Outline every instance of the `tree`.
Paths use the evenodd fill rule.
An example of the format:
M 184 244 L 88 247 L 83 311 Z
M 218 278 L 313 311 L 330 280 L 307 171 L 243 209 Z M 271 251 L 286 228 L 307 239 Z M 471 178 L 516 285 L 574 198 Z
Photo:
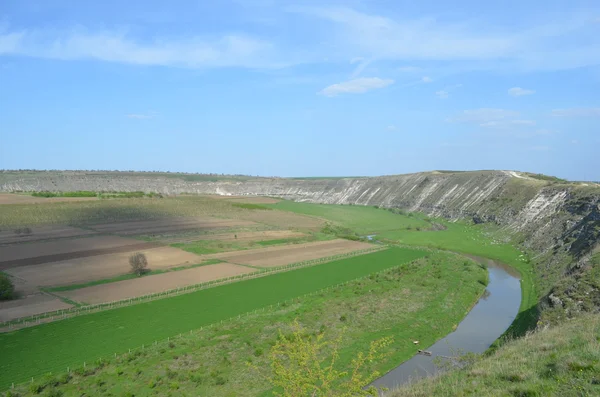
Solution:
M 379 353 L 392 343 L 392 338 L 383 338 L 372 342 L 368 353 L 361 352 L 352 360 L 348 369 L 344 370 L 338 370 L 339 347 L 341 338 L 331 341 L 325 341 L 322 333 L 315 336 L 305 334 L 297 322 L 294 322 L 292 335 L 284 336 L 281 332 L 277 341 L 270 351 L 271 375 L 268 380 L 275 389 L 274 394 L 281 397 L 309 396 L 314 397 L 333 397 L 378 396 L 377 388 L 368 385 L 380 376 L 379 372 L 370 370 L 367 366 L 374 361 L 382 358 L 388 354 Z
M 3 300 L 9 300 L 13 298 L 14 290 L 14 286 L 12 282 L 9 278 L 9 277 L 4 274 L 0 273 L 0 301 Z
M 140 252 L 138 252 L 130 256 L 129 261 L 133 273 L 139 276 L 143 275 L 147 270 L 148 263 L 145 254 Z

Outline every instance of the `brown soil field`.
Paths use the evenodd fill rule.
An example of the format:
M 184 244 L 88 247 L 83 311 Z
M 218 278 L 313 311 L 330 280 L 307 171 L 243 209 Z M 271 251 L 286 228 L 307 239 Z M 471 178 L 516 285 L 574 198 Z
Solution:
M 0 302 L 0 321 L 8 321 L 23 317 L 36 315 L 51 311 L 66 309 L 72 307 L 73 305 L 68 304 L 55 297 L 39 293 L 41 294 L 31 295 L 24 298 L 5 302 Z
M 270 230 L 268 231 L 240 232 L 236 232 L 212 234 L 208 234 L 193 236 L 171 237 L 159 240 L 165 243 L 177 243 L 192 242 L 200 240 L 238 241 L 261 241 L 275 239 L 302 237 L 306 237 L 306 234 L 289 230 Z
M 43 242 L 35 242 L 24 244 L 0 246 L 0 270 L 18 266 L 31 265 L 104 254 L 118 252 L 128 252 L 161 245 L 157 243 L 145 243 L 138 240 L 112 236 L 93 236 L 93 237 L 74 239 Z
M 104 224 L 89 226 L 94 230 L 104 233 L 112 233 L 124 235 L 146 234 L 189 229 L 214 229 L 254 225 L 254 222 L 241 220 L 235 220 L 204 217 L 182 217 L 180 218 L 172 218 L 156 220 L 140 221 L 123 222 Z
M 0 230 L 0 244 L 7 244 L 43 240 L 60 238 L 84 236 L 87 235 L 96 234 L 96 231 L 88 230 L 69 226 L 57 225 L 55 226 L 44 226 L 31 228 L 32 233 L 27 235 L 23 234 L 16 234 L 14 229 Z
M 80 201 L 84 201 L 97 200 L 97 197 L 51 197 L 53 198 L 36 197 L 25 195 L 4 193 L 0 193 L 0 205 L 5 204 L 29 204 L 48 203 L 57 202 Z
M 7 269 L 6 273 L 26 281 L 29 284 L 43 287 L 62 286 L 72 284 L 79 284 L 109 278 L 128 273 L 131 269 L 128 261 L 131 253 L 117 253 L 63 261 L 38 265 L 23 266 Z M 152 270 L 166 269 L 171 267 L 198 264 L 202 262 L 203 258 L 197 255 L 173 247 L 162 247 L 140 250 L 146 255 L 148 262 L 148 268 Z
M 108 284 L 93 286 L 70 291 L 61 292 L 60 295 L 75 301 L 93 304 L 122 300 L 178 288 L 233 276 L 243 274 L 255 272 L 257 270 L 246 267 L 227 263 L 219 263 L 221 264 L 209 265 L 189 269 L 116 282 Z
M 209 255 L 210 257 L 222 259 L 232 263 L 261 267 L 276 267 L 298 262 L 336 255 L 373 247 L 372 244 L 354 241 L 337 239 L 339 240 L 323 241 L 302 244 L 288 245 L 281 247 L 272 247 L 232 253 L 222 253 Z
M 315 231 L 319 230 L 324 226 L 325 222 L 324 220 L 318 218 L 277 210 L 257 210 L 242 214 L 239 217 L 243 219 L 287 229 L 292 228 Z

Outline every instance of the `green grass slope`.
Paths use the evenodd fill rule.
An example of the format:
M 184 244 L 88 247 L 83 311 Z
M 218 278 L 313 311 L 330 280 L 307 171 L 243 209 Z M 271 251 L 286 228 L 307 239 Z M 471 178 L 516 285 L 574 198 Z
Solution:
M 63 371 L 68 367 L 126 351 L 133 348 L 224 320 L 270 305 L 310 293 L 414 260 L 424 256 L 426 251 L 393 248 L 375 253 L 335 261 L 315 266 L 234 283 L 174 297 L 96 313 L 38 326 L 0 335 L 0 390 L 29 378 L 53 371 Z
M 359 352 L 367 351 L 371 341 L 386 336 L 394 337 L 387 360 L 374 362 L 373 369 L 385 372 L 413 355 L 416 348 L 412 340 L 419 339 L 423 345 L 428 345 L 449 333 L 483 292 L 481 280 L 485 279 L 486 271 L 475 263 L 459 255 L 437 252 L 416 260 L 283 305 L 248 315 L 166 341 L 104 360 L 100 363 L 88 361 L 86 368 L 73 368 L 70 377 L 64 370 L 47 377 L 35 378 L 34 382 L 19 385 L 12 391 L 21 396 L 35 395 L 40 391 L 42 395 L 87 396 L 209 396 L 213 397 L 238 396 L 268 396 L 271 388 L 265 377 L 269 374 L 268 352 L 281 331 L 285 334 L 289 332 L 291 322 L 296 319 L 309 335 L 324 333 L 326 340 L 340 339 L 340 369 Z M 258 371 L 248 367 L 248 361 L 258 367 Z M 395 263 L 403 262 L 400 257 L 396 257 Z M 332 353 L 329 346 L 324 354 Z
M 572 396 L 600 396 L 600 315 L 586 315 L 553 328 L 538 332 L 508 343 L 490 355 L 461 370 L 455 370 L 436 378 L 426 380 L 390 393 L 388 397 L 470 396 L 545 396 L 567 397 Z

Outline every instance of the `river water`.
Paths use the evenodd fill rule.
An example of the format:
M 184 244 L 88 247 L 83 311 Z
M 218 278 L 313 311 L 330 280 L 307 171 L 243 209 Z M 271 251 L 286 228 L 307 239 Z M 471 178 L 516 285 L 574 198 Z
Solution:
M 521 300 L 521 289 L 519 275 L 508 266 L 491 260 L 471 256 L 471 258 L 488 266 L 489 276 L 489 283 L 484 294 L 459 325 L 456 330 L 434 344 L 428 348 L 415 346 L 415 350 L 420 349 L 432 352 L 431 356 L 417 354 L 372 383 L 377 387 L 384 387 L 390 390 L 410 382 L 438 373 L 441 369 L 434 364 L 434 358 L 442 356 L 450 357 L 456 356 L 457 352 L 466 352 L 481 353 L 487 350 L 495 340 L 501 336 L 512 323 L 518 313 Z

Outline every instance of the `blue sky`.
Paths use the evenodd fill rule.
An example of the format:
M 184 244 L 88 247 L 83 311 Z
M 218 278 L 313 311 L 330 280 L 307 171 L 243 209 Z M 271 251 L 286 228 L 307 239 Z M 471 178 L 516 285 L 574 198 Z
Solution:
M 423 1 L 379 0 L 314 1 L 236 0 L 208 1 L 144 1 L 0 0 L 0 168 L 161 170 L 287 176 L 383 175 L 439 169 L 498 169 L 540 172 L 578 180 L 600 180 L 600 2 L 594 1 Z

